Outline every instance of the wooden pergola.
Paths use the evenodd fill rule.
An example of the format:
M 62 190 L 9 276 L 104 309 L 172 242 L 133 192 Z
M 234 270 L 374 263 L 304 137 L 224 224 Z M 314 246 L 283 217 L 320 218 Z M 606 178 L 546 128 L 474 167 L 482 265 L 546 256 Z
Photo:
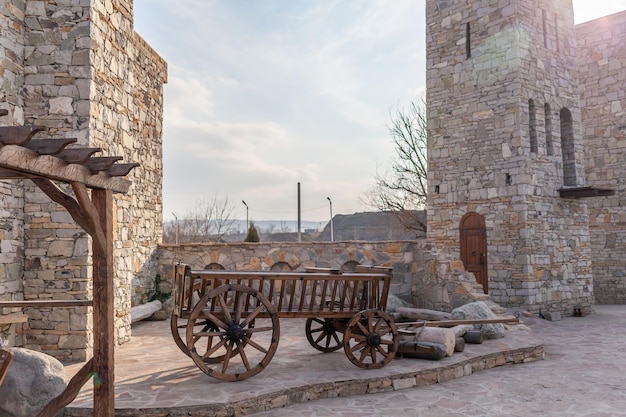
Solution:
M 114 317 L 113 220 L 112 193 L 127 193 L 131 183 L 124 178 L 138 163 L 118 163 L 122 157 L 94 157 L 102 149 L 71 146 L 77 139 L 32 138 L 46 128 L 26 126 L 16 127 L 0 127 L 0 180 L 30 180 L 54 201 L 65 208 L 77 224 L 92 237 L 93 273 L 93 300 L 64 300 L 0 301 L 0 307 L 22 308 L 27 307 L 67 307 L 92 306 L 93 322 L 93 357 L 73 376 L 64 392 L 52 400 L 36 417 L 51 417 L 75 399 L 81 388 L 94 375 L 93 393 L 94 401 L 93 415 L 97 417 L 113 417 L 115 405 L 114 394 Z M 70 185 L 74 195 L 68 194 L 59 187 L 58 183 Z

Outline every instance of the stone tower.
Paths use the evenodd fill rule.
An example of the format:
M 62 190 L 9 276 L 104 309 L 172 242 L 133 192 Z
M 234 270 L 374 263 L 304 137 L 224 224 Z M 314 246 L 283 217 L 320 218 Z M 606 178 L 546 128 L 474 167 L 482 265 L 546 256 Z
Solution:
M 584 161 L 572 0 L 427 0 L 427 92 L 429 141 L 428 208 L 428 237 L 441 252 L 461 258 L 467 270 L 473 272 L 494 301 L 510 307 L 519 307 L 535 311 L 557 311 L 571 315 L 575 308 L 588 308 L 593 302 L 588 213 L 585 201 L 578 199 L 585 190 Z
M 131 305 L 141 303 L 157 272 L 156 250 L 162 235 L 162 132 L 163 86 L 167 80 L 167 64 L 133 29 L 133 0 L 101 0 L 61 1 L 11 0 L 0 3 L 0 30 L 3 40 L 0 45 L 0 107 L 9 113 L 0 117 L 0 124 L 17 126 L 30 125 L 47 127 L 46 137 L 75 138 L 82 147 L 101 148 L 100 156 L 120 155 L 124 160 L 141 163 L 127 178 L 133 183 L 128 193 L 114 198 L 114 229 L 116 341 L 122 343 L 130 339 Z M 0 300 L 92 299 L 91 256 L 88 238 L 65 210 L 26 181 L 0 184 Z M 22 310 L 29 318 L 23 329 L 21 344 L 25 347 L 42 351 L 63 360 L 85 360 L 90 356 L 92 327 L 91 314 L 86 307 L 57 309 L 27 308 Z M 0 314 L 12 313 L 7 307 Z

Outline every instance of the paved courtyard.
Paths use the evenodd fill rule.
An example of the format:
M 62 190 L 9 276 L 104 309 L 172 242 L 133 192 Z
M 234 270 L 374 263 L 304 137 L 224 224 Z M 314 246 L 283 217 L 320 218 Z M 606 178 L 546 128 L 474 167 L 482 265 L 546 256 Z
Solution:
M 440 361 L 396 359 L 383 369 L 367 371 L 354 366 L 341 351 L 323 355 L 309 345 L 304 334 L 304 321 L 294 319 L 281 321 L 281 335 L 278 351 L 266 370 L 254 377 L 240 382 L 228 383 L 212 379 L 198 370 L 191 360 L 175 347 L 166 322 L 142 322 L 134 325 L 132 342 L 118 348 L 116 354 L 116 416 L 227 416 L 231 415 L 278 416 L 451 416 L 626 416 L 626 399 L 622 385 L 626 371 L 626 306 L 597 306 L 595 313 L 581 318 L 569 317 L 555 323 L 535 318 L 524 318 L 524 326 L 513 326 L 504 339 L 487 341 L 481 345 L 466 345 L 465 351 Z M 69 407 L 65 416 L 89 416 L 92 405 L 91 390 L 87 386 Z M 79 368 L 79 364 L 66 368 L 69 377 Z M 535 361 L 545 349 L 545 360 Z M 524 361 L 528 363 L 498 365 Z

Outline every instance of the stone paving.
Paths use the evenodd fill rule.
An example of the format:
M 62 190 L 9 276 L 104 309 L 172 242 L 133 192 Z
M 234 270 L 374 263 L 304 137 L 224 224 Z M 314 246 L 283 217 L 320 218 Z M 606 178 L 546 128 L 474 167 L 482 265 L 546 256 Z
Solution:
M 233 416 L 252 415 L 256 417 L 317 416 L 363 417 L 376 416 L 574 416 L 626 416 L 626 398 L 623 387 L 626 370 L 626 306 L 595 306 L 595 313 L 582 318 L 568 317 L 555 323 L 535 318 L 523 318 L 524 325 L 512 326 L 504 339 L 486 341 L 481 345 L 466 345 L 465 351 L 440 361 L 397 359 L 383 369 L 367 371 L 354 366 L 341 351 L 323 355 L 310 347 L 304 335 L 304 321 L 293 319 L 281 320 L 281 336 L 277 354 L 264 372 L 247 380 L 234 383 L 220 382 L 205 375 L 174 345 L 166 322 L 142 322 L 135 325 L 133 341 L 118 348 L 116 355 L 116 416 Z M 86 387 L 66 411 L 66 417 L 92 415 L 91 389 Z M 67 367 L 67 375 L 71 376 L 80 365 Z M 496 365 L 524 361 L 532 363 L 501 366 Z M 545 360 L 535 361 L 545 351 Z
M 134 324 L 132 341 L 116 349 L 116 416 L 239 416 L 267 410 L 273 413 L 292 413 L 287 409 L 276 408 L 317 399 L 307 407 L 324 404 L 332 398 L 340 397 L 341 409 L 349 402 L 359 403 L 375 393 L 384 392 L 383 398 L 429 385 L 448 381 L 501 365 L 539 360 L 543 357 L 543 342 L 526 325 L 514 325 L 503 339 L 489 340 L 480 345 L 466 345 L 465 351 L 439 361 L 412 359 L 396 359 L 382 369 L 366 370 L 357 367 L 350 362 L 343 351 L 322 354 L 309 345 L 304 334 L 305 321 L 298 319 L 282 319 L 278 350 L 267 369 L 254 377 L 238 382 L 223 382 L 205 375 L 176 346 L 169 332 L 169 322 L 141 322 Z M 65 416 L 91 416 L 93 404 L 91 384 L 87 384 L 73 403 L 66 408 Z M 71 377 L 82 364 L 74 364 L 66 368 L 66 377 Z M 316 415 L 317 411 L 308 411 L 309 415 Z M 356 395 L 353 399 L 343 398 Z

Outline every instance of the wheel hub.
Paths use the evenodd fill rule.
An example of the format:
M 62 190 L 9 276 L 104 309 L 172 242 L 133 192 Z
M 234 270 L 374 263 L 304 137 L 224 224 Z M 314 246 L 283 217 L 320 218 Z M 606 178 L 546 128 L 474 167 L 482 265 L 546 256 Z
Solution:
M 243 328 L 238 324 L 234 324 L 229 327 L 226 332 L 226 337 L 230 340 L 242 340 L 244 337 L 245 333 Z
M 381 337 L 379 334 L 375 333 L 369 333 L 366 338 L 366 342 L 368 346 L 372 347 L 376 347 L 380 345 L 381 343 Z

